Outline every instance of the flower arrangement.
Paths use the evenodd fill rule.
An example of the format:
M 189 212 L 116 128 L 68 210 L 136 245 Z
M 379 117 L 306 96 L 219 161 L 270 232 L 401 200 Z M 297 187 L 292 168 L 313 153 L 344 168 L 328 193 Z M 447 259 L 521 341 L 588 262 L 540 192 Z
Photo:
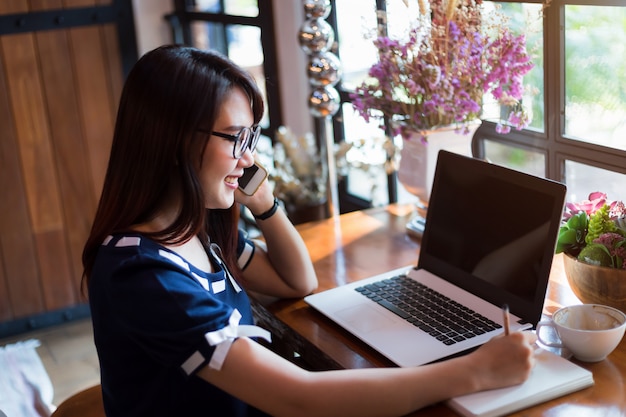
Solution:
M 564 252 L 586 263 L 614 268 L 626 269 L 626 207 L 622 201 L 607 201 L 607 195 L 601 192 L 592 192 L 587 200 L 577 203 L 567 203 L 557 241 L 556 253 Z
M 385 129 L 385 119 L 389 120 L 394 133 L 407 137 L 410 131 L 421 132 L 424 142 L 428 131 L 444 126 L 453 125 L 462 133 L 466 125 L 480 116 L 483 96 L 489 92 L 509 113 L 499 121 L 496 128 L 499 133 L 508 133 L 512 126 L 520 131 L 532 121 L 520 102 L 524 93 L 523 78 L 533 67 L 524 35 L 514 35 L 506 26 L 506 18 L 495 11 L 488 12 L 484 9 L 482 0 L 418 0 L 419 14 L 415 23 L 409 30 L 405 39 L 394 39 L 381 35 L 373 41 L 379 53 L 379 61 L 369 69 L 368 78 L 350 95 L 355 109 L 367 122 L 372 118 L 381 120 L 381 128 Z

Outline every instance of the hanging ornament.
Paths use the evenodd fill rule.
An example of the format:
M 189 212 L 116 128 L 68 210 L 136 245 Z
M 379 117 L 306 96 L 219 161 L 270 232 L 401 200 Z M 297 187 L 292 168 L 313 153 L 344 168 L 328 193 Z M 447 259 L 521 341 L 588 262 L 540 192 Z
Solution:
M 338 57 L 332 53 L 328 52 L 318 53 L 310 56 L 307 70 L 310 84 L 314 87 L 322 87 L 328 85 L 334 86 L 341 78 L 341 66 Z
M 298 39 L 302 50 L 309 56 L 308 75 L 309 83 L 312 89 L 308 102 L 310 114 L 316 118 L 316 128 L 317 138 L 321 150 L 326 156 L 325 164 L 328 198 L 328 210 L 331 218 L 340 213 L 339 204 L 335 157 L 334 153 L 335 145 L 332 130 L 332 118 L 340 108 L 340 95 L 334 87 L 341 77 L 341 70 L 338 58 L 329 51 L 335 41 L 335 33 L 331 25 L 324 20 L 331 13 L 331 0 L 303 0 L 303 3 L 306 19 L 298 34 Z
M 330 14 L 331 8 L 330 0 L 304 0 L 303 5 L 306 17 L 309 18 L 320 18 L 325 19 Z
M 315 117 L 327 117 L 335 115 L 339 109 L 340 103 L 340 99 L 339 94 L 335 88 L 331 86 L 326 86 L 313 89 L 309 97 L 309 106 L 311 114 Z
M 325 20 L 314 18 L 305 21 L 299 32 L 298 37 L 301 48 L 309 55 L 315 53 L 325 52 L 329 50 L 334 41 L 334 32 L 331 26 Z

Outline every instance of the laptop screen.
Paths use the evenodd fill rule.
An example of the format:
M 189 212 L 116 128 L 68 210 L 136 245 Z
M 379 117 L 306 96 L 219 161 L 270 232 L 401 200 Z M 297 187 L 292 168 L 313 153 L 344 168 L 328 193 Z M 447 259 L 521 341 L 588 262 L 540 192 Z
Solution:
M 513 313 L 534 325 L 540 320 L 558 232 L 562 215 L 566 189 L 563 184 L 510 169 L 480 160 L 444 151 L 440 151 L 438 158 L 420 252 L 418 267 L 425 269 L 493 303 L 507 302 Z

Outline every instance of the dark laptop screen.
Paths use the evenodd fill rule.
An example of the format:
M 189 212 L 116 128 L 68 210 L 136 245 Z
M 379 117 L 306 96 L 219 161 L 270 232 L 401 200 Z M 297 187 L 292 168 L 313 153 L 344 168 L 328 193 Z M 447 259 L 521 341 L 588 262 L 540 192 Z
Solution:
M 418 267 L 423 268 L 493 303 L 506 301 L 514 313 L 535 325 L 540 318 L 563 209 L 566 187 L 562 184 L 476 159 L 441 151 L 438 159 L 421 247 Z

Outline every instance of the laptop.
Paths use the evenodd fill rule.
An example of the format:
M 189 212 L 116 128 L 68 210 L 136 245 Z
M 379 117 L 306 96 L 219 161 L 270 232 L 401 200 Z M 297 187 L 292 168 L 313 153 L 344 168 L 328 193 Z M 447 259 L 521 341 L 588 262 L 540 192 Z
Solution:
M 558 182 L 530 175 L 481 160 L 441 150 L 438 157 L 417 266 L 409 266 L 304 297 L 307 303 L 401 367 L 422 365 L 467 353 L 503 332 L 503 305 L 509 307 L 511 331 L 534 329 L 541 316 L 565 200 L 566 186 Z M 429 306 L 426 312 L 419 311 L 424 305 Z

